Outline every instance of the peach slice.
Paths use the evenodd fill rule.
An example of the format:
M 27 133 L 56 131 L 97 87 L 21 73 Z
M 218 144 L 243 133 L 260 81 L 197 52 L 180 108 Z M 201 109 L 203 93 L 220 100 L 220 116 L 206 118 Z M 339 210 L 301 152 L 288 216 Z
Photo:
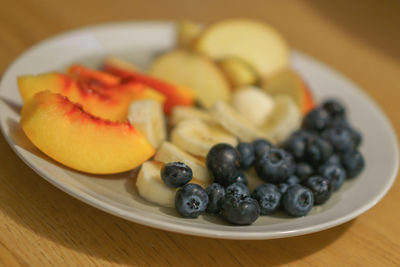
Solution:
M 163 95 L 142 84 L 136 83 L 129 83 L 112 85 L 110 80 L 107 85 L 102 84 L 99 80 L 93 80 L 89 81 L 82 76 L 77 77 L 74 79 L 67 75 L 55 72 L 36 75 L 26 75 L 18 77 L 19 90 L 22 98 L 26 101 L 34 96 L 38 92 L 45 90 L 49 90 L 55 93 L 59 93 L 67 97 L 73 102 L 81 104 L 83 109 L 96 116 L 114 121 L 125 121 L 127 117 L 129 106 L 132 101 L 142 99 L 153 99 L 160 102 L 164 102 L 165 98 Z
M 175 50 L 164 54 L 155 60 L 151 66 L 149 73 L 154 76 L 172 83 L 186 87 L 191 88 L 195 91 L 196 98 L 202 107 L 208 108 L 218 101 L 228 101 L 230 98 L 230 85 L 223 73 L 213 61 L 202 55 L 196 53 L 183 50 Z
M 249 63 L 256 69 L 260 76 L 269 76 L 278 71 L 288 66 L 289 60 L 289 48 L 285 41 L 279 33 L 274 28 L 267 24 L 257 21 L 246 19 L 231 19 L 215 23 L 205 29 L 194 45 L 194 50 L 204 54 L 215 60 L 221 59 L 227 57 L 234 56 L 242 59 Z
M 263 80 L 263 89 L 268 93 L 272 95 L 286 94 L 292 98 L 295 102 L 299 108 L 302 114 L 306 113 L 314 107 L 315 105 L 312 95 L 305 82 L 297 73 L 290 69 L 286 69 L 270 77 Z
M 96 174 L 109 174 L 127 171 L 137 167 L 153 155 L 155 150 L 146 138 L 129 123 L 120 123 L 103 120 L 84 111 L 80 105 L 72 103 L 64 96 L 47 91 L 43 91 L 38 93 L 24 104 L 21 113 L 20 125 L 26 135 L 32 143 L 48 156 L 68 167 L 84 172 Z
M 163 94 L 166 98 L 164 105 L 164 110 L 167 114 L 171 113 L 174 106 L 182 105 L 183 106 L 192 106 L 194 103 L 194 95 L 192 90 L 171 84 L 162 80 L 144 74 L 136 71 L 133 71 L 132 68 L 127 68 L 127 63 L 121 64 L 122 60 L 117 61 L 114 59 L 112 60 L 106 60 L 104 64 L 104 70 L 112 74 L 122 78 L 124 80 L 134 82 L 141 83 L 148 86 L 153 89 Z

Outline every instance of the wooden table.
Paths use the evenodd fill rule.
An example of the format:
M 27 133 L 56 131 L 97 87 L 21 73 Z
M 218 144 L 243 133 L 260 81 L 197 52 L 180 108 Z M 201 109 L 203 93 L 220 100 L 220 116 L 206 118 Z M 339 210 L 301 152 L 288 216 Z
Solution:
M 305 266 L 391 266 L 400 265 L 400 180 L 396 182 L 384 199 L 369 211 L 352 221 L 329 230 L 298 237 L 274 240 L 256 241 L 233 241 L 194 237 L 157 230 L 133 223 L 110 215 L 89 206 L 73 198 L 49 184 L 30 169 L 13 153 L 3 137 L 0 139 L 0 266 L 106 266 L 110 265 L 193 266 L 212 266 L 216 265 L 239 266 L 262 266 L 283 264 Z M 400 89 L 400 37 L 399 33 L 400 17 L 400 4 L 396 1 L 364 1 L 360 2 L 338 1 L 323 4 L 318 1 L 235 1 L 231 0 L 215 1 L 168 1 L 92 0 L 84 1 L 16 0 L 12 1 L 0 0 L 0 74 L 4 71 L 17 55 L 38 41 L 65 30 L 102 22 L 143 19 L 182 19 L 189 18 L 206 22 L 229 17 L 249 17 L 268 21 L 283 33 L 292 46 L 325 62 L 340 71 L 360 85 L 384 110 L 394 125 L 396 132 L 400 134 L 400 115 L 399 111 Z

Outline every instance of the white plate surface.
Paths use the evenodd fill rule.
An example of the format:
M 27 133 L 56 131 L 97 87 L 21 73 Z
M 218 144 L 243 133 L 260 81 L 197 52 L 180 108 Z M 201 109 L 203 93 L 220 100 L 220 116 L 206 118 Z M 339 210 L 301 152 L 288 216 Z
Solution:
M 292 65 L 306 80 L 318 100 L 328 97 L 340 98 L 347 106 L 350 119 L 355 126 L 362 131 L 364 139 L 361 150 L 366 160 L 366 170 L 356 179 L 347 182 L 327 203 L 320 207 L 314 207 L 308 216 L 299 218 L 290 218 L 280 214 L 269 217 L 260 217 L 253 225 L 239 227 L 229 225 L 218 218 L 210 215 L 204 215 L 197 219 L 183 219 L 178 216 L 175 210 L 163 208 L 150 204 L 139 197 L 135 188 L 131 172 L 112 176 L 91 176 L 63 167 L 40 152 L 25 137 L 19 125 L 19 111 L 22 101 L 17 88 L 16 77 L 23 74 L 35 74 L 55 70 L 61 70 L 72 63 L 83 63 L 93 67 L 108 55 L 120 56 L 145 67 L 157 53 L 174 48 L 175 32 L 174 24 L 163 22 L 126 22 L 95 26 L 64 33 L 39 43 L 22 54 L 9 68 L 4 74 L 0 89 L 0 123 L 3 134 L 12 148 L 24 162 L 45 179 L 67 193 L 95 207 L 125 219 L 156 228 L 193 235 L 233 239 L 263 239 L 293 236 L 314 232 L 329 228 L 351 220 L 372 207 L 386 194 L 396 178 L 399 160 L 397 143 L 394 131 L 385 115 L 375 103 L 357 85 L 325 65 L 297 51 L 292 52 Z

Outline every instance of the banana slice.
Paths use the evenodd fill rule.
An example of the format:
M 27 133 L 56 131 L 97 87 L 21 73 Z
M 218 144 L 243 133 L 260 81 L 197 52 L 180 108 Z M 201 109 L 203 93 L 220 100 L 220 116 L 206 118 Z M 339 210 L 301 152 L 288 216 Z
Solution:
M 162 104 L 159 102 L 152 100 L 142 100 L 133 102 L 130 106 L 129 112 L 128 119 L 141 133 L 145 135 L 151 144 L 156 148 L 166 139 L 166 128 L 165 121 Z
M 136 185 L 139 195 L 146 200 L 153 203 L 160 205 L 164 207 L 174 207 L 175 195 L 177 189 L 169 187 L 162 181 L 160 174 L 160 170 L 162 165 L 151 161 L 146 161 L 148 162 L 143 163 L 140 170 L 137 178 Z
M 148 161 L 143 163 L 140 170 L 136 181 L 136 185 L 139 195 L 146 200 L 153 203 L 160 205 L 164 207 L 174 207 L 175 197 L 176 191 L 179 189 L 169 187 L 165 184 L 161 178 L 160 173 L 163 164 L 153 161 Z M 206 183 L 193 178 L 190 183 L 198 184 L 204 188 L 205 188 L 211 183 Z
M 236 136 L 242 141 L 250 142 L 258 138 L 265 138 L 272 139 L 267 135 L 259 130 L 249 121 L 243 116 L 232 108 L 230 105 L 222 101 L 218 101 L 211 109 L 211 113 L 215 119 L 217 119 L 221 126 L 231 133 Z
M 215 119 L 213 118 L 207 110 L 189 106 L 176 106 L 173 110 L 171 117 L 171 120 L 174 125 L 184 120 L 189 119 L 199 119 L 205 122 L 210 123 L 216 123 Z
M 206 184 L 212 184 L 212 179 L 206 167 L 204 162 L 192 156 L 173 144 L 167 141 L 164 141 L 156 153 L 155 160 L 165 163 L 174 162 L 183 162 L 192 169 L 193 175 L 197 180 Z
M 270 136 L 279 143 L 285 140 L 294 130 L 298 129 L 301 123 L 301 115 L 300 111 L 298 107 L 292 98 L 286 95 L 279 95 L 274 97 L 275 107 L 271 114 L 270 114 L 265 122 L 261 128 L 266 134 Z
M 200 120 L 196 119 L 186 120 L 182 121 L 178 124 L 175 127 L 171 132 L 171 142 L 183 150 L 193 155 L 202 157 L 206 157 L 207 154 L 211 147 L 218 143 L 227 143 L 236 146 L 237 144 L 237 139 L 226 131 L 221 127 L 217 124 L 208 124 Z
M 257 126 L 264 122 L 265 120 L 272 111 L 274 107 L 274 101 L 266 92 L 259 88 L 252 86 L 248 86 L 238 90 L 233 94 L 232 99 L 232 106 L 241 114 L 252 123 Z
M 249 191 L 250 189 L 251 193 L 256 187 L 264 183 L 266 183 L 261 179 L 260 179 L 254 169 L 255 168 L 251 168 L 251 169 L 244 172 L 245 175 L 247 179 Z

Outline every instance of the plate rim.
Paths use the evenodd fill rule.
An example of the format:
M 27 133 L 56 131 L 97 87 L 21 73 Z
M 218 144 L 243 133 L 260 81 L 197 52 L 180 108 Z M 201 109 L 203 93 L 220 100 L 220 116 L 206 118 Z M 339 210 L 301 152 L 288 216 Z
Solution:
M 246 240 L 267 239 L 281 238 L 302 235 L 320 231 L 345 223 L 359 216 L 373 207 L 385 196 L 392 186 L 397 177 L 399 166 L 399 147 L 395 131 L 389 119 L 372 97 L 371 97 L 350 79 L 337 70 L 322 62 L 317 59 L 297 50 L 292 49 L 291 57 L 297 57 L 304 58 L 308 61 L 323 67 L 324 69 L 352 85 L 354 90 L 365 98 L 372 106 L 382 120 L 388 131 L 391 143 L 395 144 L 394 155 L 396 164 L 386 185 L 375 197 L 356 210 L 346 215 L 330 221 L 295 230 L 272 232 L 247 232 L 233 231 L 241 228 L 237 226 L 231 226 L 232 230 L 220 232 L 214 229 L 207 229 L 189 225 L 176 225 L 170 222 L 163 221 L 159 222 L 155 219 L 133 214 L 132 213 L 111 205 L 96 198 L 83 191 L 77 190 L 53 178 L 44 171 L 32 165 L 16 148 L 16 144 L 6 132 L 4 128 L 0 124 L 0 129 L 8 144 L 17 156 L 40 176 L 53 185 L 62 191 L 87 204 L 103 211 L 109 214 L 120 217 L 133 222 L 159 229 L 179 233 L 205 237 L 228 239 L 242 239 Z M 65 36 L 77 34 L 81 32 L 91 30 L 125 26 L 133 26 L 149 24 L 154 25 L 158 24 L 163 25 L 169 24 L 171 26 L 177 23 L 169 20 L 168 20 L 140 20 L 136 21 L 125 21 L 106 23 L 94 24 L 82 27 L 78 27 L 70 30 L 58 33 L 43 40 L 33 45 L 26 49 L 21 53 L 11 62 L 3 73 L 0 83 L 0 91 L 5 78 L 16 63 L 24 58 L 28 53 L 44 44 Z

